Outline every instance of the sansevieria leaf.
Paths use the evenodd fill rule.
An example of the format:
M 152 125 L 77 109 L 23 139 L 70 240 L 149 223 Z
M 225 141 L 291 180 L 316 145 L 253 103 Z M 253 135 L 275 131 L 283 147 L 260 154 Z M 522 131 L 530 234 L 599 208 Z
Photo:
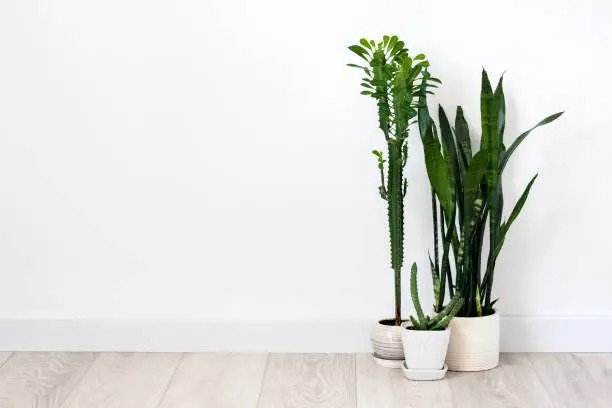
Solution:
M 422 80 L 419 88 L 421 92 L 419 97 L 418 118 L 418 123 L 420 135 L 422 139 L 425 135 L 430 124 L 430 117 L 427 102 L 426 96 L 425 91 L 426 93 L 427 82 L 424 80 Z M 430 76 L 425 72 L 423 77 L 427 78 Z
M 504 172 L 503 171 L 508 161 L 512 154 L 516 149 L 532 131 L 541 126 L 552 122 L 561 116 L 565 112 L 559 112 L 545 118 L 536 125 L 530 129 L 519 136 L 510 146 L 502 156 L 501 161 L 500 167 L 500 171 Z
M 472 157 L 472 151 L 468 125 L 463 113 L 462 107 L 458 106 L 456 111 L 455 126 L 455 136 L 457 140 L 458 147 L 460 159 L 462 160 L 465 167 L 468 167 Z
M 428 176 L 431 184 L 444 210 L 450 214 L 454 212 L 455 207 L 455 203 L 453 182 L 451 178 L 451 172 L 448 164 L 445 160 L 440 150 L 440 144 L 433 134 L 434 123 L 430 123 L 423 139 L 423 145 L 425 153 L 425 160 Z
M 513 222 L 514 222 L 520 213 L 529 195 L 532 186 L 539 174 L 536 174 L 530 181 L 523 192 L 519 199 L 515 205 L 507 221 L 501 225 L 500 239 L 495 252 L 495 257 L 497 257 L 501 249 L 508 231 Z
M 470 221 L 473 216 L 472 212 L 475 200 L 477 199 L 481 183 L 487 168 L 487 162 L 488 158 L 486 152 L 482 150 L 477 152 L 475 156 L 472 159 L 469 167 L 466 172 L 464 180 L 464 198 L 465 220 L 464 226 L 470 223 Z
M 483 68 L 481 83 L 481 96 L 480 100 L 481 114 L 481 129 L 482 133 L 481 140 L 481 150 L 489 145 L 492 136 L 496 130 L 497 116 L 497 112 L 494 106 L 493 95 L 493 91 L 487 73 Z
M 450 124 L 444 110 L 440 104 L 439 107 L 438 112 L 439 116 L 440 130 L 441 141 L 444 152 L 444 157 L 450 170 L 451 177 L 454 183 L 454 189 L 456 197 L 456 202 L 458 209 L 459 219 L 461 223 L 463 219 L 463 190 L 460 167 L 452 131 Z

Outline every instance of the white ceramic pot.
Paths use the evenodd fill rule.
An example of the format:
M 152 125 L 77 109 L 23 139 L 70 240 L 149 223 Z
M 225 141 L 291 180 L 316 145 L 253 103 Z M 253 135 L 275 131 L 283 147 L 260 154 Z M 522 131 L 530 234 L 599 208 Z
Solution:
M 499 315 L 497 312 L 491 315 L 482 317 L 457 317 L 453 318 L 449 326 L 451 330 L 450 342 L 446 360 L 449 370 L 454 371 L 479 371 L 488 370 L 496 367 L 499 363 L 500 327 Z
M 402 334 L 403 328 L 399 326 L 393 326 L 393 320 L 380 320 L 373 328 L 371 332 L 371 343 L 374 357 L 383 360 L 393 360 L 397 361 L 396 367 L 399 368 L 404 358 L 404 350 L 402 344 Z
M 402 332 L 404 352 L 407 370 L 439 370 L 443 369 L 451 333 L 451 329 L 447 328 L 444 330 L 428 331 L 424 330 L 411 330 L 409 325 L 404 325 Z

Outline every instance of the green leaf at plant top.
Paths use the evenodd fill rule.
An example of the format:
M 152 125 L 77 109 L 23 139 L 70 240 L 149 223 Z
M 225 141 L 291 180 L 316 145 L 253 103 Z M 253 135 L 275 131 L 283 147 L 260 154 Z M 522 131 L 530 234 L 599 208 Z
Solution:
M 371 50 L 372 48 L 369 42 L 364 38 L 363 38 L 359 40 L 360 44 L 366 48 Z
M 398 41 L 399 40 L 397 36 L 395 35 L 393 35 L 389 40 L 388 45 L 387 43 L 387 48 L 388 50 L 393 49 L 393 48 Z
M 391 56 L 393 56 L 397 54 L 404 49 L 404 47 L 405 43 L 402 41 L 397 41 L 393 47 L 391 51 Z
M 484 147 L 489 145 L 491 138 L 495 131 L 497 122 L 496 119 L 497 112 L 494 108 L 493 97 L 493 91 L 487 73 L 483 68 L 481 76 L 481 94 L 480 98 L 481 118 L 481 129 L 482 133 L 481 138 L 481 149 Z
M 502 75 L 495 90 L 494 94 L 495 102 L 497 109 L 497 133 L 499 140 L 500 146 L 503 146 L 503 138 L 505 127 L 505 96 L 503 90 L 503 75 Z
M 462 107 L 458 106 L 456 111 L 455 128 L 455 136 L 457 140 L 458 149 L 460 153 L 460 158 L 463 162 L 465 169 L 469 166 L 470 161 L 472 158 L 472 153 L 471 142 L 469 134 L 469 128 L 466 120 L 464 116 Z
M 440 129 L 440 137 L 444 153 L 444 157 L 450 170 L 451 179 L 454 181 L 454 189 L 460 222 L 462 222 L 464 213 L 463 202 L 463 185 L 459 163 L 452 130 L 449 122 L 444 110 L 440 104 L 438 110 Z
M 384 35 L 383 38 L 383 47 L 387 47 L 387 46 L 389 42 L 390 37 L 388 35 Z
M 503 143 L 503 132 L 505 125 L 505 99 L 503 89 L 503 77 L 501 77 L 494 93 L 482 94 L 481 99 L 481 106 L 483 118 L 483 132 L 487 130 L 487 144 L 485 144 L 489 159 L 489 167 L 487 173 L 487 179 L 489 187 L 489 195 L 488 199 L 495 205 L 495 199 L 494 195 L 497 189 L 497 185 L 500 180 L 499 164 Z M 488 81 L 486 71 L 483 70 L 483 81 Z
M 366 67 L 351 63 L 347 64 L 348 67 L 360 68 L 361 69 L 366 69 Z
M 490 247 L 495 248 L 499 242 L 499 231 L 501 220 L 501 216 L 503 209 L 503 198 L 501 180 L 501 175 L 499 169 L 500 158 L 503 150 L 503 132 L 505 124 L 505 100 L 503 90 L 503 77 L 501 77 L 494 93 L 486 90 L 487 84 L 484 85 L 481 95 L 482 129 L 488 133 L 487 138 L 487 143 L 482 147 L 486 150 L 488 157 L 488 163 L 486 175 L 487 183 L 487 198 L 489 209 L 489 219 Z M 487 263 L 487 270 L 493 271 L 495 259 L 490 254 Z M 483 83 L 488 82 L 487 72 L 483 70 Z M 483 140 L 486 137 L 483 132 Z M 492 271 L 490 275 L 492 279 Z
M 367 51 L 362 47 L 358 45 L 352 45 L 347 48 L 350 50 L 365 60 L 365 61 L 370 62 L 370 60 L 368 57 L 369 55 Z
M 565 112 L 558 112 L 554 114 L 547 117 L 534 126 L 530 129 L 519 136 L 510 146 L 502 156 L 501 161 L 500 168 L 502 172 L 512 154 L 516 149 L 525 139 L 532 131 L 541 126 L 552 122 L 561 116 Z

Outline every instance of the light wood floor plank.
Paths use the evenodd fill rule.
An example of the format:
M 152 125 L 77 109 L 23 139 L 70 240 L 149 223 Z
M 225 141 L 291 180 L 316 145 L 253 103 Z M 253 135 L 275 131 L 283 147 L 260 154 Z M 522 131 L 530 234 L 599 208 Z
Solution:
M 356 407 L 355 382 L 355 356 L 347 354 L 270 354 L 258 408 L 352 408 Z
M 612 406 L 612 353 L 576 353 L 574 355 L 581 363 L 593 380 L 593 385 L 595 386 L 597 395 L 600 395 L 602 399 L 608 403 L 608 406 Z
M 547 353 L 529 354 L 533 365 L 553 402 L 557 408 L 610 408 L 612 402 L 604 397 L 582 360 L 576 356 L 571 354 Z
M 0 408 L 24 408 L 28 407 L 45 408 L 59 408 L 76 385 L 83 376 L 94 359 L 94 353 L 23 353 L 19 352 L 12 355 L 0 368 Z
M 410 381 L 404 378 L 401 370 L 384 368 L 376 365 L 368 354 L 357 354 L 356 361 L 357 408 L 390 408 L 407 407 L 430 408 L 454 408 L 448 381 L 444 379 L 439 381 L 423 382 Z
M 377 367 L 366 354 L 272 354 L 267 359 L 265 354 L 184 354 L 142 353 L 103 353 L 96 357 L 91 353 L 0 353 L 0 408 L 185 408 L 318 408 L 391 408 L 612 408 L 612 354 L 502 354 L 501 366 L 492 371 L 480 373 L 448 373 L 446 379 L 436 382 L 413 382 L 404 379 L 400 371 Z
M 161 408 L 256 408 L 266 368 L 267 354 L 187 353 L 183 358 L 160 405 Z
M 473 408 L 554 408 L 546 391 L 527 356 L 518 354 L 502 354 L 499 367 L 489 371 L 469 373 L 448 372 L 447 377 L 451 388 L 454 405 L 458 408 L 468 407 Z
M 12 352 L 0 352 L 0 367 L 2 367 L 10 357 L 12 354 Z
M 64 404 L 62 408 L 156 408 L 160 401 L 181 358 L 181 354 L 177 353 L 102 353 L 97 358 L 81 381 Z

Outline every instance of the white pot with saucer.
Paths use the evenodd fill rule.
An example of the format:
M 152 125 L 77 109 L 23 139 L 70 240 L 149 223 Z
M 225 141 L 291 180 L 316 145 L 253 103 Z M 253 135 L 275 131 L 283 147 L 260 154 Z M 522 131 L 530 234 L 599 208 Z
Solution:
M 402 324 L 402 336 L 404 353 L 405 359 L 401 367 L 406 378 L 413 380 L 435 380 L 443 378 L 447 370 L 445 363 L 446 355 L 450 338 L 450 328 L 448 327 L 443 330 L 416 330 L 412 328 L 410 324 Z

